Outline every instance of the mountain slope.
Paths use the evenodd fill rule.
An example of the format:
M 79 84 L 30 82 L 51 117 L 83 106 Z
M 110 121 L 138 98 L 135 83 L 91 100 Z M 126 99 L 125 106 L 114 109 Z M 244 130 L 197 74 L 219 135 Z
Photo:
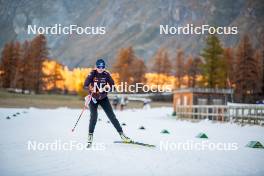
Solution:
M 182 47 L 188 53 L 199 54 L 201 48 L 203 47 L 205 35 L 159 35 L 159 24 L 167 24 L 171 26 L 183 26 L 189 23 L 197 25 L 208 24 L 218 26 L 238 26 L 239 30 L 239 35 L 221 35 L 220 37 L 226 46 L 234 46 L 239 40 L 240 36 L 247 33 L 252 37 L 254 46 L 258 46 L 264 31 L 263 26 L 264 6 L 261 0 L 257 1 L 235 0 L 237 1 L 219 0 L 192 0 L 188 1 L 180 0 L 156 0 L 136 1 L 98 0 L 87 1 L 83 0 L 70 1 L 72 0 L 56 1 L 48 0 L 44 2 L 24 0 L 16 0 L 12 1 L 0 1 L 0 23 L 2 27 L 0 41 L 0 47 L 2 48 L 5 42 L 16 39 L 23 41 L 23 40 L 32 38 L 32 35 L 28 35 L 26 29 L 28 24 L 35 24 L 39 26 L 51 26 L 57 23 L 64 25 L 76 24 L 80 26 L 106 26 L 106 35 L 48 35 L 49 46 L 51 52 L 51 56 L 56 58 L 63 63 L 71 67 L 80 66 L 91 66 L 97 57 L 107 57 L 109 65 L 112 62 L 119 48 L 132 45 L 135 50 L 137 55 L 145 60 L 149 60 L 159 47 L 167 47 L 172 57 L 178 47 Z

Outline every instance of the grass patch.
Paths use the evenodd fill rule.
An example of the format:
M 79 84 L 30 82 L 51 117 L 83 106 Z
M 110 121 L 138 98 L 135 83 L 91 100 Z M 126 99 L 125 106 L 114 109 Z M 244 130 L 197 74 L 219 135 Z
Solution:
M 0 90 L 0 107 L 7 108 L 27 108 L 31 107 L 42 108 L 56 108 L 60 107 L 77 108 L 82 108 L 84 104 L 84 101 L 77 95 L 68 95 L 48 94 L 26 95 L 24 94 L 10 93 L 5 90 L 1 89 Z M 137 108 L 143 108 L 143 102 L 137 101 L 129 101 L 128 105 L 124 108 L 126 109 Z M 172 107 L 172 103 L 166 102 L 152 102 L 150 107 L 161 107 L 163 106 L 168 107 Z

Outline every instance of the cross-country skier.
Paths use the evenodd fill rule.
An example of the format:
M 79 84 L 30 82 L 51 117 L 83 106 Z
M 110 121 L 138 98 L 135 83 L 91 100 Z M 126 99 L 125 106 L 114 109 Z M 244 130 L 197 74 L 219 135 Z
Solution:
M 98 115 L 97 111 L 98 105 L 100 105 L 116 129 L 119 134 L 121 138 L 124 142 L 131 142 L 131 139 L 124 134 L 121 126 L 114 113 L 111 105 L 107 96 L 106 88 L 111 88 L 114 86 L 114 82 L 111 76 L 105 69 L 105 61 L 102 59 L 98 59 L 96 62 L 96 68 L 93 70 L 91 72 L 86 79 L 84 85 L 84 89 L 88 89 L 89 91 L 89 98 L 86 98 L 87 103 L 85 104 L 89 106 L 90 112 L 89 134 L 88 135 L 88 146 L 86 147 L 90 147 L 92 143 L 93 138 L 93 134 L 97 120 Z M 90 102 L 89 100 L 90 97 Z

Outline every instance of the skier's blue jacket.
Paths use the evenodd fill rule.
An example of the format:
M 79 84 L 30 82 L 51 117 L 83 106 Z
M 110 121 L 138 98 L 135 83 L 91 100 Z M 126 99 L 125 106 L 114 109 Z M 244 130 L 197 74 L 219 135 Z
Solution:
M 102 88 L 107 84 L 112 88 L 114 84 L 114 81 L 111 76 L 107 71 L 103 71 L 102 73 L 97 72 L 97 70 L 92 70 L 90 74 L 87 77 L 84 84 L 84 89 L 88 89 L 90 94 L 92 95 L 92 97 L 98 100 L 100 100 L 106 97 L 107 96 L 107 92 L 104 91 L 100 93 L 98 88 Z M 95 91 L 94 93 L 94 87 L 96 87 Z

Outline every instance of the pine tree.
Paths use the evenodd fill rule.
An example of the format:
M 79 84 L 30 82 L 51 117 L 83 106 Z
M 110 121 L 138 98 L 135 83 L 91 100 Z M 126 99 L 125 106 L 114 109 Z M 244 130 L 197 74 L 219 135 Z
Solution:
M 227 65 L 223 56 L 223 49 L 218 38 L 214 35 L 209 35 L 206 40 L 206 47 L 204 48 L 201 56 L 202 56 L 204 60 L 204 64 L 201 64 L 202 76 L 202 85 L 207 87 L 210 88 L 222 88 L 226 87 L 227 73 Z
M 260 92 L 258 81 L 260 80 L 258 79 L 260 70 L 258 70 L 258 64 L 259 64 L 257 60 L 254 56 L 254 51 L 251 44 L 249 37 L 245 35 L 240 42 L 237 50 L 236 57 L 236 61 L 237 63 L 235 73 L 235 88 L 236 86 L 235 92 L 236 100 L 240 102 L 247 103 L 253 103 L 254 101 L 254 95 Z

